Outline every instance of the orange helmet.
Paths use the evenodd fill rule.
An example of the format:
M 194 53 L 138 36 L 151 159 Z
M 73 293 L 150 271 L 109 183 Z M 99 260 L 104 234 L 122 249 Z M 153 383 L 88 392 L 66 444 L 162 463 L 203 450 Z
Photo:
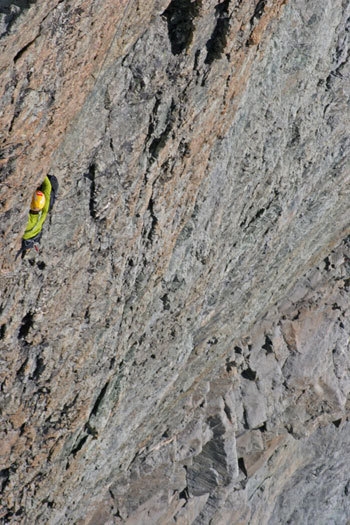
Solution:
M 36 212 L 40 211 L 44 208 L 45 204 L 45 196 L 43 192 L 39 190 L 36 190 L 33 195 L 30 208 L 31 211 Z

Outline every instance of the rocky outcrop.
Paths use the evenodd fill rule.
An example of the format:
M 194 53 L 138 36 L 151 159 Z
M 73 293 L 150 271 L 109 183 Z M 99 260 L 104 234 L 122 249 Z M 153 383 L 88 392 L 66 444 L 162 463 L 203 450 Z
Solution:
M 348 4 L 343 1 L 319 2 L 178 0 L 134 2 L 60 1 L 49 6 L 43 2 L 9 2 L 1 21 L 2 237 L 0 335 L 2 345 L 1 386 L 1 459 L 2 507 L 0 516 L 4 523 L 217 523 L 346 523 L 348 514 L 349 388 L 349 199 L 349 82 Z M 16 260 L 31 194 L 46 172 L 58 176 L 60 195 L 44 231 L 41 251 Z
M 349 452 L 348 396 L 350 389 L 349 371 L 350 361 L 347 338 L 349 326 L 348 285 L 349 245 L 343 245 L 316 269 L 307 273 L 294 289 L 285 304 L 281 306 L 279 319 L 265 319 L 248 339 L 237 344 L 222 363 L 222 369 L 214 381 L 202 385 L 187 402 L 187 410 L 192 410 L 192 418 L 184 430 L 173 435 L 164 433 L 157 444 L 140 451 L 133 460 L 128 472 L 111 486 L 109 503 L 116 517 L 115 523 L 280 523 L 321 522 L 346 523 L 349 512 L 347 456 Z M 95 514 L 90 521 L 95 523 L 99 514 Z

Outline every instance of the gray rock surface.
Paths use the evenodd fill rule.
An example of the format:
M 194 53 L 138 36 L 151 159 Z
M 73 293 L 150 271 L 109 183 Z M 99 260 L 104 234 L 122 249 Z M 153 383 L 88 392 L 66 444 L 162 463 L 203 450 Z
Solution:
M 49 5 L 38 0 L 9 21 L 5 12 L 1 20 L 1 122 L 3 150 L 1 161 L 2 256 L 0 281 L 1 497 L 2 523 L 165 524 L 348 523 L 349 510 L 349 289 L 350 285 L 349 204 L 349 4 L 344 1 L 230 1 L 149 0 L 141 2 L 84 0 L 71 5 L 65 0 Z M 32 191 L 47 172 L 57 176 L 61 185 L 58 201 L 44 228 L 41 251 L 15 261 Z

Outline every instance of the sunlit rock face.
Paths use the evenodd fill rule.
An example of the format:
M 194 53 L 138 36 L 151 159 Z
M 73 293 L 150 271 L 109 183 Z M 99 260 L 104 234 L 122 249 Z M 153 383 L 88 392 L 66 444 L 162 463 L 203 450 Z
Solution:
M 1 358 L 0 377 L 1 399 L 0 480 L 2 491 L 0 518 L 3 523 L 156 524 L 264 524 L 295 523 L 346 524 L 350 513 L 349 448 L 349 290 L 350 286 L 349 201 L 349 5 L 341 0 L 309 1 L 160 0 L 101 2 L 97 0 L 42 2 L 1 2 L 0 7 L 1 228 L 0 321 Z M 17 259 L 32 192 L 47 173 L 57 176 L 60 186 L 57 202 L 44 227 L 40 250 Z

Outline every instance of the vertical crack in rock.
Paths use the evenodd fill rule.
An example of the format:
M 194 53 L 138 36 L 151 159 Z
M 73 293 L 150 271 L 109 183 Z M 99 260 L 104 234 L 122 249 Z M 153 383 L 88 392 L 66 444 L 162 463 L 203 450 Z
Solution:
M 29 311 L 23 318 L 19 329 L 18 335 L 18 339 L 20 339 L 25 340 L 28 335 L 31 328 L 33 324 L 33 320 L 34 316 L 33 312 Z
M 41 375 L 44 371 L 46 367 L 44 360 L 42 357 L 37 357 L 34 371 L 32 372 L 31 379 L 34 381 L 38 381 Z
M 94 220 L 97 218 L 96 211 L 96 165 L 92 163 L 89 167 L 89 171 L 88 172 L 85 176 L 90 182 L 90 188 L 89 209 L 91 218 Z
M 4 490 L 9 482 L 10 476 L 12 472 L 13 474 L 16 470 L 16 466 L 14 465 L 11 466 L 11 467 L 0 470 L 0 474 L 1 490 L 2 491 Z
M 152 242 L 154 238 L 158 221 L 158 220 L 154 212 L 154 202 L 152 197 L 151 197 L 148 204 L 148 208 L 147 208 L 150 214 L 151 218 L 151 223 L 147 237 L 148 240 Z
M 259 0 L 255 8 L 254 14 L 253 15 L 250 20 L 250 25 L 253 26 L 255 21 L 258 20 L 262 17 L 265 7 L 267 3 L 267 0 Z
M 220 59 L 223 53 L 226 46 L 230 23 L 229 8 L 230 0 L 224 0 L 224 1 L 216 5 L 215 9 L 217 21 L 213 32 L 209 40 L 206 45 L 207 50 L 207 54 L 205 60 L 205 64 L 211 65 L 215 60 Z
M 83 448 L 89 436 L 87 433 L 86 435 L 79 439 L 79 440 L 72 450 L 71 450 L 70 454 L 75 458 L 75 457 L 79 451 Z M 67 465 L 67 469 L 69 465 L 69 463 L 68 462 Z
M 244 459 L 243 457 L 239 458 L 238 459 L 238 465 L 240 470 L 246 478 L 248 475 L 248 473 L 245 466 Z
M 202 2 L 201 0 L 191 1 L 193 0 L 172 0 L 163 14 L 167 19 L 169 39 L 171 44 L 171 50 L 174 55 L 178 55 L 188 48 L 192 41 L 194 29 L 194 20 L 198 15 L 200 11 Z
M 6 334 L 6 324 L 2 324 L 0 327 L 0 340 L 4 339 L 4 338 Z
M 107 391 L 107 389 L 109 385 L 109 381 L 106 382 L 106 383 L 101 390 L 101 391 L 98 396 L 91 411 L 90 416 L 96 416 L 101 407 L 102 404 Z

